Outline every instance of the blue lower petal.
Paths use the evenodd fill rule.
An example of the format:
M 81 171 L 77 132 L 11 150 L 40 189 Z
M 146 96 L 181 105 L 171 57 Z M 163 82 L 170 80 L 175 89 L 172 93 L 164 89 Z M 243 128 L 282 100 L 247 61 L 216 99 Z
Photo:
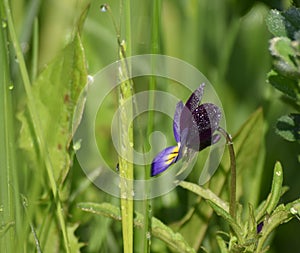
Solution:
M 168 147 L 160 152 L 154 159 L 151 165 L 151 176 L 155 176 L 161 173 L 171 166 L 174 163 L 178 160 L 179 148 L 178 144 L 177 146 L 174 146 Z

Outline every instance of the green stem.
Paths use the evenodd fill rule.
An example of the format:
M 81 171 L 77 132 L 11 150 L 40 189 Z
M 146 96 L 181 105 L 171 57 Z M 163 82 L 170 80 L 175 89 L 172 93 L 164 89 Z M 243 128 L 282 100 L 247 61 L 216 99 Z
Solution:
M 15 159 L 14 136 L 12 124 L 14 112 L 12 106 L 11 91 L 9 91 L 10 82 L 9 65 L 7 50 L 6 23 L 1 23 L 0 34 L 0 64 L 1 68 L 0 81 L 0 138 L 1 142 L 0 149 L 0 219 L 0 252 L 12 252 L 16 251 L 15 244 L 15 230 L 16 222 L 14 212 L 13 189 L 15 187 L 14 183 L 13 172 L 15 170 L 14 161 Z M 3 4 L 2 2 L 0 7 L 1 15 L 1 22 L 5 22 Z
M 161 4 L 161 0 L 152 0 L 152 9 L 151 40 L 151 54 L 158 54 L 160 50 L 159 49 L 159 44 L 160 46 L 159 39 L 160 26 Z M 148 253 L 150 252 L 151 244 L 151 231 L 152 223 L 151 225 L 152 213 L 151 200 L 145 199 L 143 204 L 144 226 L 143 237 L 144 245 L 143 250 Z M 149 106 L 148 117 L 147 132 L 146 136 L 150 136 L 153 131 L 154 119 L 154 111 L 150 108 L 154 108 L 155 98 L 153 91 L 155 91 L 157 84 L 157 80 L 155 76 L 151 76 L 149 84 Z M 145 178 L 146 181 L 150 179 L 151 171 L 151 167 L 147 165 L 146 169 Z M 152 69 L 154 69 L 157 63 L 155 61 L 151 61 Z M 147 193 L 151 190 L 146 186 L 145 192 Z
M 133 132 L 133 125 L 131 121 L 133 118 L 133 104 L 132 100 L 133 94 L 133 84 L 130 73 L 131 73 L 131 69 L 127 62 L 126 55 L 131 55 L 131 22 L 130 17 L 131 13 L 130 8 L 130 0 L 122 0 L 120 3 L 120 15 L 122 18 L 123 6 L 123 1 L 125 1 L 125 27 L 126 31 L 125 36 L 126 48 L 121 38 L 120 30 L 117 25 L 109 5 L 105 4 L 101 6 L 101 12 L 108 12 L 110 16 L 116 33 L 119 50 L 120 65 L 119 72 L 119 78 L 121 81 L 119 88 L 119 107 L 120 111 L 119 126 L 119 140 L 120 144 L 119 165 L 121 205 L 122 227 L 123 242 L 124 248 L 124 253 L 133 253 L 133 194 L 134 190 L 133 188 L 134 170 L 132 162 L 133 160 L 133 152 L 131 152 L 134 143 Z
M 235 155 L 232 138 L 231 135 L 226 132 L 223 128 L 219 127 L 218 130 L 226 139 L 228 146 L 231 164 L 230 171 L 231 169 L 231 173 L 230 192 L 230 197 L 229 212 L 231 216 L 235 221 L 236 219 L 236 174 L 236 164 Z
M 132 101 L 133 91 L 133 84 L 130 73 L 131 69 L 126 59 L 126 54 L 131 55 L 131 21 L 130 0 L 125 0 L 125 35 L 126 49 L 118 36 L 119 50 L 119 55 L 121 62 L 119 76 L 120 80 L 125 80 L 120 84 L 119 91 L 120 122 L 119 134 L 120 138 L 120 147 L 121 147 L 119 159 L 120 175 L 121 206 L 122 224 L 122 229 L 124 249 L 124 253 L 133 253 L 133 188 L 134 170 L 132 162 L 133 160 L 133 154 L 132 150 L 134 142 L 133 133 L 133 126 L 132 122 L 133 116 L 133 105 Z M 131 101 L 129 105 L 125 107 L 126 100 Z
M 47 151 L 47 147 L 45 141 L 43 137 L 43 132 L 40 123 L 39 115 L 38 115 L 35 104 L 35 100 L 31 89 L 31 85 L 28 72 L 26 66 L 22 51 L 20 46 L 18 40 L 14 27 L 10 6 L 8 0 L 4 0 L 4 3 L 10 36 L 12 42 L 15 50 L 25 90 L 27 98 L 29 112 L 31 117 L 35 132 L 39 149 L 41 153 L 42 159 L 44 160 L 52 192 L 53 195 L 56 202 L 56 207 L 57 215 L 62 232 L 63 233 L 64 245 L 67 253 L 71 252 L 70 251 L 67 233 L 64 219 L 62 211 L 62 206 L 59 197 L 58 189 L 56 183 L 53 172 L 52 164 L 49 156 Z
M 36 79 L 38 70 L 38 40 L 39 36 L 38 27 L 38 20 L 36 17 L 34 21 L 33 36 L 33 43 L 32 58 L 31 77 L 31 81 L 33 81 Z

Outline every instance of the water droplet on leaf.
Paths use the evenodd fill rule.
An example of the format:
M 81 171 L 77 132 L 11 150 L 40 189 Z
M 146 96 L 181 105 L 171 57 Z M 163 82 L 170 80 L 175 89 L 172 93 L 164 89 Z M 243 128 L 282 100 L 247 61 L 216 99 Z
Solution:
M 107 12 L 108 10 L 108 5 L 106 4 L 104 4 L 100 6 L 100 11 L 103 12 Z
M 4 19 L 2 19 L 2 28 L 7 28 L 7 21 Z
M 78 151 L 79 150 L 81 146 L 81 142 L 82 140 L 81 139 L 79 140 L 75 143 L 74 142 L 73 147 L 74 151 Z

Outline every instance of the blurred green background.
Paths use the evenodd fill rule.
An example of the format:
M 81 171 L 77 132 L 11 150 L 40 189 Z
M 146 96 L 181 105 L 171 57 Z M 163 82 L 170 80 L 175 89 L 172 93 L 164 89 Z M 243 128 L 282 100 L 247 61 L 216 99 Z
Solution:
M 176 57 L 191 64 L 201 71 L 213 85 L 222 102 L 227 124 L 227 130 L 234 135 L 244 122 L 258 107 L 262 107 L 265 120 L 265 137 L 266 153 L 263 169 L 263 177 L 260 198 L 264 199 L 269 191 L 274 163 L 278 160 L 282 163 L 285 175 L 284 182 L 290 189 L 281 201 L 286 202 L 299 197 L 300 187 L 299 144 L 286 142 L 274 133 L 274 129 L 277 118 L 294 110 L 282 102 L 281 94 L 266 82 L 266 76 L 271 67 L 271 60 L 268 47 L 271 36 L 266 27 L 265 18 L 271 8 L 284 9 L 290 5 L 289 1 L 276 0 L 272 1 L 204 0 L 162 0 L 159 24 L 158 53 Z M 85 7 L 90 3 L 89 10 L 82 31 L 82 38 L 89 74 L 93 74 L 118 59 L 116 35 L 110 16 L 100 12 L 101 1 L 63 0 L 39 1 L 11 0 L 16 29 L 25 53 L 29 70 L 31 65 L 33 24 L 34 18 L 38 17 L 38 70 L 42 71 L 45 66 L 56 57 L 69 41 L 77 20 Z M 119 252 L 121 242 L 120 225 L 113 225 L 111 220 L 87 215 L 76 209 L 76 202 L 83 201 L 101 202 L 105 200 L 117 203 L 117 201 L 90 184 L 76 197 L 76 201 L 70 205 L 70 220 L 81 225 L 76 232 L 82 242 L 89 241 L 89 245 L 83 248 L 83 252 Z M 151 25 L 153 21 L 151 1 L 131 0 L 132 55 L 151 53 Z M 108 100 L 96 128 L 101 139 L 99 145 L 109 164 L 116 164 L 116 155 L 110 140 L 110 121 L 117 105 L 117 97 L 113 94 Z M 189 207 L 182 205 L 181 191 L 177 190 L 161 198 L 153 200 L 154 214 L 166 222 L 173 222 L 182 217 Z M 300 221 L 295 220 L 280 227 L 274 235 L 272 247 L 269 252 L 300 252 L 300 243 L 299 239 Z M 71 178 L 71 191 L 75 192 L 84 180 L 85 176 L 75 161 Z M 13 65 L 15 87 L 14 94 L 16 107 L 25 93 L 21 87 L 16 64 Z M 116 1 L 107 1 L 118 24 L 120 17 L 120 2 Z M 171 120 L 166 122 L 161 120 L 155 129 L 167 130 L 171 125 Z M 164 248 L 158 242 L 153 244 L 157 252 Z M 172 133 L 170 133 L 167 140 L 172 142 Z M 136 89 L 147 89 L 146 85 Z M 167 85 L 164 89 L 170 89 Z

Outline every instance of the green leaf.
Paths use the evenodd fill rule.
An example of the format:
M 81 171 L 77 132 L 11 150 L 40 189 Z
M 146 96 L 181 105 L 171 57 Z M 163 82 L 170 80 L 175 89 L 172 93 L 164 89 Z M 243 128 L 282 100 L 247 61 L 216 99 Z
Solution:
M 179 185 L 184 188 L 192 192 L 193 192 L 206 200 L 210 200 L 210 201 L 215 203 L 216 204 L 225 211 L 228 212 L 229 210 L 229 208 L 228 203 L 225 202 L 216 195 L 211 191 L 210 190 L 196 184 L 184 181 L 181 181 Z
M 151 222 L 152 226 L 151 227 L 151 235 L 165 242 L 173 251 L 182 253 L 195 252 L 195 250 L 189 246 L 181 234 L 175 232 L 170 228 L 155 217 L 152 217 Z M 122 220 L 120 208 L 111 204 L 107 203 L 100 203 L 102 204 L 94 203 L 79 203 L 78 206 L 81 210 L 95 214 L 102 215 L 113 219 L 118 221 Z M 144 216 L 136 211 L 134 221 L 134 226 L 138 228 L 144 228 Z
M 75 236 L 75 232 L 79 225 L 80 224 L 73 224 L 75 225 L 70 225 L 67 227 L 67 231 L 70 245 L 70 249 L 72 253 L 80 253 L 80 248 L 84 246 L 84 243 L 79 242 L 77 237 Z
M 229 253 L 229 252 L 228 250 L 225 242 L 221 236 L 216 236 L 217 243 L 219 247 L 221 253 Z
M 299 85 L 298 87 L 298 83 L 296 80 L 288 78 L 272 70 L 268 73 L 268 80 L 271 85 L 275 88 L 282 92 L 290 98 L 294 100 L 300 100 L 300 95 L 299 97 L 300 92 Z
M 276 133 L 278 134 L 286 140 L 293 142 L 294 141 L 300 141 L 300 114 L 288 114 L 290 115 L 285 115 L 279 118 L 276 125 Z
M 237 172 L 238 175 L 237 180 L 237 200 L 241 197 L 243 198 L 246 204 L 251 203 L 255 208 L 258 203 L 259 199 L 260 186 L 263 169 L 263 159 L 265 154 L 264 141 L 264 127 L 263 112 L 261 108 L 252 114 L 249 118 L 243 125 L 240 129 L 236 136 L 234 136 L 233 141 L 236 156 Z
M 63 182 L 70 168 L 70 162 L 69 149 L 72 136 L 72 120 L 76 104 L 81 91 L 87 82 L 87 72 L 83 48 L 79 36 L 75 36 L 73 42 L 69 44 L 59 56 L 43 70 L 32 87 L 32 91 L 35 101 L 34 101 L 38 114 L 45 141 L 47 145 L 48 152 L 51 160 L 55 180 L 59 183 Z M 40 159 L 38 151 L 37 142 L 28 113 L 27 108 L 19 113 L 18 117 L 22 124 L 20 132 L 19 143 L 20 147 L 25 151 L 33 167 L 37 168 Z
M 270 42 L 270 46 L 269 48 L 270 52 L 273 57 L 273 66 L 276 71 L 280 74 L 286 77 L 293 79 L 300 79 L 299 61 L 297 57 L 299 54 L 298 47 L 298 43 L 296 42 L 292 42 L 289 38 L 283 37 L 274 37 Z
M 260 207 L 260 209 L 257 215 L 256 214 L 256 219 L 257 221 L 261 220 L 262 217 L 267 214 L 270 215 L 276 207 L 280 199 L 282 192 L 283 172 L 280 162 L 277 162 L 275 165 L 273 175 L 272 185 L 270 193 L 266 201 L 262 207 Z
M 300 10 L 297 8 L 293 7 L 285 11 L 281 12 L 277 10 L 271 10 L 268 15 L 266 21 L 269 31 L 275 36 L 284 36 L 288 37 L 292 39 L 295 39 L 295 33 L 300 30 Z

